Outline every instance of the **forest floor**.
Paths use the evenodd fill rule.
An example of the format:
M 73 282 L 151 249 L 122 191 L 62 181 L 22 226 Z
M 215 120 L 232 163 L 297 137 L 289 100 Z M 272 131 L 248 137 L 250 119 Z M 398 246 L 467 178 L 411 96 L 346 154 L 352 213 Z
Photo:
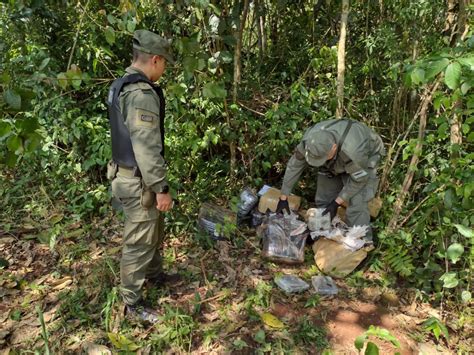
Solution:
M 242 233 L 232 242 L 220 241 L 209 247 L 192 236 L 168 239 L 165 244 L 164 261 L 167 269 L 183 276 L 180 282 L 160 288 L 146 288 L 145 296 L 162 314 L 161 322 L 152 328 L 131 322 L 123 316 L 123 306 L 117 291 L 122 227 L 116 219 L 112 218 L 88 227 L 75 223 L 63 227 L 53 249 L 38 241 L 36 226 L 30 225 L 19 231 L 0 232 L 0 256 L 9 263 L 0 273 L 0 350 L 0 354 L 15 353 L 19 350 L 37 350 L 44 352 L 48 343 L 50 353 L 77 353 L 100 354 L 133 352 L 144 354 L 157 352 L 178 353 L 320 353 L 326 348 L 337 354 L 358 354 L 353 341 L 372 325 L 387 329 L 400 343 L 400 350 L 389 342 L 372 337 L 371 341 L 378 345 L 381 354 L 392 354 L 398 351 L 402 354 L 451 354 L 473 345 L 463 331 L 450 330 L 449 343 L 441 337 L 439 343 L 421 325 L 432 316 L 440 318 L 439 311 L 420 301 L 412 290 L 392 289 L 386 286 L 378 273 L 358 270 L 345 279 L 336 280 L 340 293 L 332 297 L 321 297 L 309 291 L 287 296 L 273 281 L 275 276 L 281 273 L 298 275 L 307 281 L 318 272 L 314 264 L 312 248 L 307 247 L 305 264 L 298 266 L 284 266 L 265 261 L 261 257 L 258 237 L 253 230 Z M 281 328 L 272 327 L 261 316 L 268 312 L 284 323 Z M 46 331 L 42 330 L 41 316 L 44 320 Z

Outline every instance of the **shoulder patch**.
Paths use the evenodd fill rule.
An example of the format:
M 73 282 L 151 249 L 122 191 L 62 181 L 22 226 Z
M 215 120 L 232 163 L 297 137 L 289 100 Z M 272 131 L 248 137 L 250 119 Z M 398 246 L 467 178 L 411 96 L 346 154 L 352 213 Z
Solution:
M 156 113 L 140 108 L 136 108 L 135 110 L 135 114 L 134 125 L 137 127 L 141 127 L 148 128 L 152 129 L 158 127 L 159 121 L 159 115 Z
M 362 179 L 368 175 L 367 171 L 366 171 L 362 169 L 351 174 L 351 177 L 356 180 L 358 180 Z

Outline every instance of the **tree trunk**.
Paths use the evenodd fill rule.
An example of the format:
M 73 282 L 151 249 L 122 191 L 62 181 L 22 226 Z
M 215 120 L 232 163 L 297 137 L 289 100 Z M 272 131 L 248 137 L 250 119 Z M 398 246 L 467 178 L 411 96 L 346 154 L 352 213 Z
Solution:
M 236 103 L 237 99 L 237 92 L 241 79 L 241 58 L 242 44 L 243 34 L 247 17 L 249 6 L 249 0 L 244 0 L 244 6 L 242 16 L 240 20 L 240 25 L 238 30 L 236 33 L 236 38 L 237 42 L 234 54 L 234 74 L 233 89 L 233 93 L 232 97 L 233 99 L 233 103 Z
M 448 11 L 444 30 L 448 33 L 450 33 L 450 44 L 454 47 L 459 40 L 463 40 L 463 36 L 467 25 L 467 15 L 466 17 L 467 0 L 448 0 Z M 451 154 L 451 158 L 455 158 L 459 157 L 459 150 L 454 147 L 462 145 L 462 117 L 460 113 L 462 110 L 462 102 L 460 97 L 453 103 L 452 110 L 452 118 L 450 122 L 450 142 L 452 147 Z M 456 7 L 459 10 L 456 12 Z M 458 3 L 460 7 L 457 7 Z
M 393 207 L 393 214 L 387 226 L 388 233 L 392 232 L 396 229 L 399 217 L 407 195 L 412 184 L 414 175 L 417 169 L 417 165 L 422 152 L 424 138 L 428 112 L 428 108 L 432 100 L 432 96 L 439 86 L 439 81 L 438 81 L 426 89 L 421 105 L 421 109 L 419 111 L 420 120 L 418 134 L 418 140 L 412 157 L 401 189 Z
M 244 0 L 244 6 L 242 15 L 240 21 L 240 25 L 238 30 L 236 36 L 237 41 L 234 56 L 234 75 L 233 86 L 232 99 L 233 103 L 237 103 L 237 95 L 238 87 L 240 83 L 241 79 L 241 56 L 243 35 L 249 7 L 249 0 Z M 231 141 L 229 145 L 230 151 L 230 176 L 232 180 L 235 174 L 236 168 L 236 146 L 235 141 Z M 231 129 L 231 126 L 229 121 L 229 125 Z
M 260 63 L 262 63 L 265 51 L 266 44 L 265 29 L 265 21 L 264 10 L 265 12 L 263 0 L 255 0 L 255 4 L 257 19 L 257 29 L 258 39 L 259 57 Z
M 344 85 L 345 63 L 345 50 L 346 32 L 348 16 L 349 8 L 349 0 L 343 0 L 342 5 L 340 36 L 338 48 L 338 57 L 337 90 L 337 101 L 336 118 L 340 118 L 343 116 L 344 104 Z

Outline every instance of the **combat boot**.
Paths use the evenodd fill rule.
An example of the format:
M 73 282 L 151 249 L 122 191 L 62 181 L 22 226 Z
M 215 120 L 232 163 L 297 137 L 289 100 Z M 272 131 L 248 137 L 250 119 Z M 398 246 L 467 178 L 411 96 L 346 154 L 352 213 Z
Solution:
M 163 284 L 173 284 L 177 283 L 181 281 L 181 277 L 178 273 L 174 274 L 168 274 L 163 272 L 159 272 L 156 276 L 148 278 L 148 282 L 151 286 L 158 287 L 163 286 Z

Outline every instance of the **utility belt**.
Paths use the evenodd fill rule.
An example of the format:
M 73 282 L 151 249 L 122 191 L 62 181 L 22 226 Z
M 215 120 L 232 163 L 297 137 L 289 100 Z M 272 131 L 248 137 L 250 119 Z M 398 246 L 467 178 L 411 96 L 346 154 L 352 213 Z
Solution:
M 142 175 L 138 167 L 131 167 L 121 166 L 111 160 L 108 164 L 107 169 L 107 178 L 110 180 L 116 179 L 115 178 L 118 173 L 122 176 L 129 178 L 141 178 Z M 142 207 L 146 209 L 150 208 L 155 205 L 156 198 L 156 194 L 152 191 L 150 187 L 146 186 L 141 179 L 139 183 L 141 188 L 140 197 L 140 203 Z
M 121 166 L 116 163 L 112 160 L 108 162 L 107 169 L 107 179 L 112 180 L 116 177 L 117 173 L 118 173 L 123 176 L 130 178 L 137 177 L 142 177 L 141 170 L 137 167 L 131 167 Z
M 330 170 L 326 169 L 322 169 L 320 168 L 318 172 L 318 174 L 323 175 L 329 178 L 334 178 L 336 175 L 331 172 Z
M 117 172 L 118 173 L 123 176 L 128 177 L 142 177 L 142 175 L 140 169 L 137 167 L 127 167 L 118 165 Z

